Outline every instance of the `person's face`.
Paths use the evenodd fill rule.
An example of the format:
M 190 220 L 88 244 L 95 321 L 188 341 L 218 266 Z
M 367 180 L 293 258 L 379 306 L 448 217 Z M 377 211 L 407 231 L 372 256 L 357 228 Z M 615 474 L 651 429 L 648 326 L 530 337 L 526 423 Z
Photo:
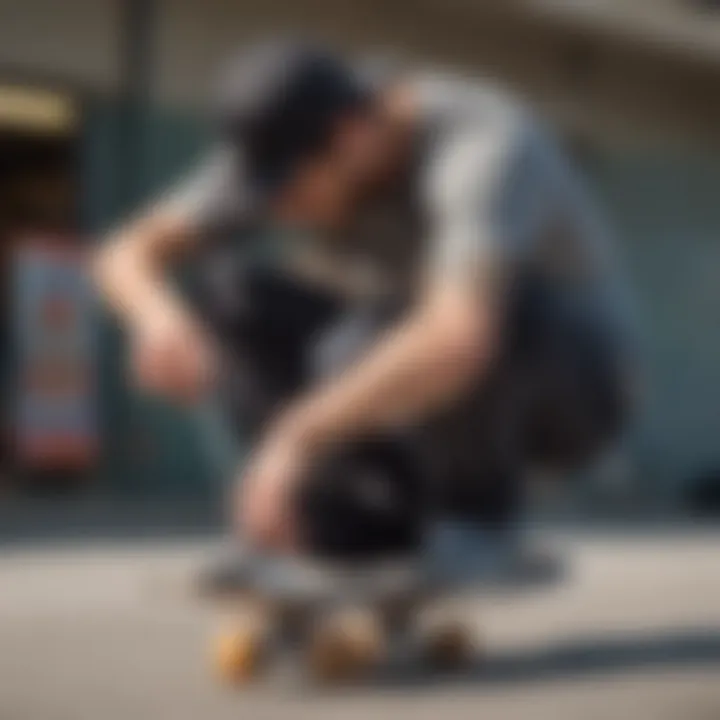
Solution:
M 379 110 L 340 122 L 332 150 L 332 158 L 337 169 L 337 176 L 357 192 L 362 192 L 369 187 L 379 184 L 397 164 L 399 155 L 398 146 L 395 142 L 394 123 Z
M 295 176 L 281 192 L 274 202 L 274 210 L 276 218 L 281 224 L 303 229 L 322 231 L 330 231 L 342 225 L 347 217 L 351 203 L 347 184 L 340 181 L 336 169 L 333 164 L 322 158 L 307 163 L 297 171 Z
M 278 198 L 276 209 L 281 220 L 288 223 L 321 229 L 331 229 L 348 221 L 366 193 L 383 180 L 398 163 L 398 143 L 393 124 L 379 113 L 369 113 L 344 119 L 340 121 L 331 145 L 323 155 L 307 163 Z

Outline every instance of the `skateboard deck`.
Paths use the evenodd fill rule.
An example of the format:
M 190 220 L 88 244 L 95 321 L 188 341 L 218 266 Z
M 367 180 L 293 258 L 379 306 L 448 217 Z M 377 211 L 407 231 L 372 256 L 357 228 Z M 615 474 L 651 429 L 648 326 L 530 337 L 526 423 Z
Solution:
M 450 589 L 431 579 L 420 563 L 404 559 L 363 566 L 342 567 L 297 560 L 265 560 L 257 561 L 253 571 L 205 597 L 225 609 L 229 621 L 213 641 L 212 656 L 216 674 L 223 681 L 235 684 L 246 684 L 269 674 L 279 662 L 290 658 L 308 680 L 323 683 L 344 683 L 362 679 L 399 654 L 416 658 L 436 669 L 450 670 L 468 665 L 476 649 L 470 626 L 457 614 L 442 607 Z
M 281 658 L 290 658 L 312 681 L 343 682 L 364 678 L 391 660 L 418 662 L 430 670 L 456 671 L 482 658 L 483 646 L 469 612 L 481 597 L 539 589 L 563 577 L 564 571 L 556 556 L 524 543 L 495 542 L 491 535 L 471 543 L 443 534 L 432 540 L 420 558 L 402 558 L 360 566 L 333 566 L 296 558 L 276 559 L 258 558 L 233 580 L 214 592 L 204 593 L 204 598 L 225 611 L 228 621 L 215 640 L 212 649 L 216 672 L 222 680 L 245 684 L 266 675 Z

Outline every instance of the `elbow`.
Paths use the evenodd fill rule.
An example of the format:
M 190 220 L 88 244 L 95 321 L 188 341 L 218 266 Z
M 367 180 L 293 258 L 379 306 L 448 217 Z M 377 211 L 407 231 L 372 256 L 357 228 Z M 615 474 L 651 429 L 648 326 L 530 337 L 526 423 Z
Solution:
M 123 262 L 123 258 L 127 256 L 129 249 L 127 239 L 120 235 L 110 238 L 94 251 L 90 259 L 89 269 L 92 282 L 102 292 L 106 292 L 113 283 L 113 276 Z
M 487 356 L 487 335 L 480 326 L 476 324 L 455 329 L 446 340 L 446 353 L 447 361 L 457 376 L 460 382 L 469 382 L 480 372 L 485 364 Z
M 103 244 L 94 250 L 90 258 L 89 268 L 90 278 L 97 289 L 104 291 L 112 263 L 111 258 L 114 253 L 114 248 L 111 248 L 111 242 Z
M 483 372 L 489 361 L 494 343 L 492 328 L 488 318 L 483 317 L 481 313 L 474 311 L 467 313 L 459 314 L 452 318 L 446 319 L 439 331 L 436 347 L 441 348 L 441 375 L 446 377 L 451 388 L 460 392 L 473 382 Z
M 99 245 L 91 259 L 90 272 L 95 285 L 103 292 L 107 293 L 127 276 L 132 275 L 139 269 L 150 268 L 155 262 L 154 256 L 158 251 L 162 243 L 164 229 L 155 219 L 151 218 L 133 222 L 113 232 Z

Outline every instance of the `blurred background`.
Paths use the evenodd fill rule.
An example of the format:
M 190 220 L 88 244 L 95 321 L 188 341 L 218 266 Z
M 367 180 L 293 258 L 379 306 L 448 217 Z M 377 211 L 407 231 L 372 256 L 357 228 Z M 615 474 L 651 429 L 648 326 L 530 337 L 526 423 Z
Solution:
M 718 329 L 720 242 L 720 5 L 712 0 L 408 0 L 261 0 L 0 0 L 0 226 L 3 300 L 0 313 L 4 438 L 0 460 L 0 484 L 5 500 L 32 495 L 111 501 L 160 499 L 201 504 L 218 494 L 209 462 L 192 419 L 131 394 L 123 377 L 122 341 L 83 285 L 82 255 L 107 229 L 191 165 L 208 139 L 203 117 L 210 79 L 219 61 L 244 41 L 273 33 L 307 31 L 351 51 L 389 53 L 500 80 L 529 100 L 557 129 L 585 167 L 615 227 L 642 322 L 646 376 L 643 411 L 630 438 L 577 493 L 573 503 L 597 513 L 720 513 L 720 333 Z
M 367 718 L 370 714 L 433 719 L 450 708 L 456 717 L 523 718 L 717 720 L 720 716 L 720 561 L 720 400 L 720 2 L 713 0 L 0 0 L 0 643 L 0 720 L 74 720 L 225 717 Z M 522 599 L 500 595 L 475 610 L 490 658 L 459 680 L 397 684 L 397 692 L 290 705 L 284 700 L 231 699 L 217 692 L 198 665 L 205 625 L 181 599 L 147 592 L 147 578 L 198 564 L 223 526 L 212 428 L 199 418 L 136 395 L 125 375 L 122 335 L 94 298 L 84 271 L 85 257 L 107 230 L 191 166 L 210 138 L 203 114 L 215 65 L 243 41 L 286 31 L 307 31 L 352 52 L 390 54 L 493 78 L 515 90 L 552 124 L 584 167 L 615 228 L 639 314 L 645 373 L 642 409 L 625 441 L 593 470 L 559 496 L 533 495 L 530 513 L 549 521 L 550 539 L 560 538 L 568 580 L 549 593 Z

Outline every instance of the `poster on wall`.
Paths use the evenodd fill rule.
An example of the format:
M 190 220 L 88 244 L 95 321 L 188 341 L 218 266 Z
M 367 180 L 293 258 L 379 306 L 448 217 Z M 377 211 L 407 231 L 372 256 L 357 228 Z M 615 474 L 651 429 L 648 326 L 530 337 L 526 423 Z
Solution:
M 18 461 L 25 466 L 43 469 L 87 469 L 97 458 L 98 438 L 96 396 L 96 312 L 91 285 L 86 272 L 86 258 L 81 247 L 71 242 L 52 239 L 48 241 L 28 241 L 17 244 L 14 271 L 14 327 L 16 355 L 14 426 Z

